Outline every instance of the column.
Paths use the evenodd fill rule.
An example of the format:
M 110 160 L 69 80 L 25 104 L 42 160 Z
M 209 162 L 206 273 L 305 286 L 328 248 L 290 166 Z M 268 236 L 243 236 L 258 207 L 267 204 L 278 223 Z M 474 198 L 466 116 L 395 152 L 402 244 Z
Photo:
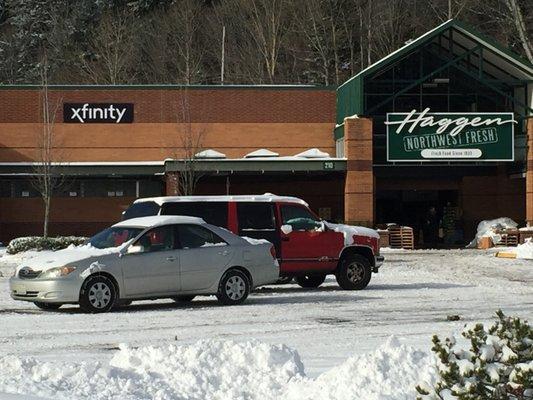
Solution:
M 526 172 L 526 222 L 528 226 L 533 226 L 533 118 L 529 118 L 527 125 L 527 154 L 526 163 L 527 167 Z
M 351 117 L 344 120 L 344 140 L 345 156 L 347 159 L 347 170 L 344 193 L 345 213 L 345 223 L 350 224 L 373 227 L 375 219 L 374 214 L 374 178 L 372 164 L 373 145 L 372 136 L 372 119 L 366 118 Z

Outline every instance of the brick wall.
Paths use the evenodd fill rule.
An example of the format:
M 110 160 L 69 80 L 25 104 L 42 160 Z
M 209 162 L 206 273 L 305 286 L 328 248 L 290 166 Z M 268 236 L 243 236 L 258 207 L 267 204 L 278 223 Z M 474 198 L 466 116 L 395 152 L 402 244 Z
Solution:
M 116 197 L 112 198 L 53 198 L 51 204 L 50 225 L 49 230 L 51 236 L 60 235 L 74 235 L 89 236 L 110 225 L 117 222 L 121 219 L 121 213 L 133 202 L 134 198 L 128 197 Z M 0 241 L 6 243 L 14 237 L 42 234 L 43 207 L 41 198 L 0 198 Z
M 195 135 L 202 135 L 202 148 L 214 148 L 232 158 L 240 158 L 249 152 L 265 147 L 284 155 L 293 155 L 312 147 L 317 147 L 333 155 L 335 151 L 332 133 L 335 116 L 335 92 L 327 89 L 270 88 L 258 89 L 243 88 L 197 89 L 184 90 L 170 89 L 110 89 L 70 89 L 50 91 L 50 103 L 53 108 L 59 105 L 55 121 L 55 158 L 64 161 L 123 161 L 160 160 L 170 157 L 181 157 L 182 142 L 180 133 L 188 129 Z M 36 90 L 0 90 L 0 162 L 32 161 L 36 156 L 36 147 L 41 129 L 40 91 Z M 63 124 L 62 104 L 66 102 L 110 102 L 134 104 L 134 124 Z

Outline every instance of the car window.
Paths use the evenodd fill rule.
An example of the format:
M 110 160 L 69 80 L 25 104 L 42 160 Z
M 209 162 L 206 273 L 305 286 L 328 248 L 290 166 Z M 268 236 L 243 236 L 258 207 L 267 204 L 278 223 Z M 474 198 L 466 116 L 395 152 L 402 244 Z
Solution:
M 124 220 L 141 217 L 158 215 L 160 207 L 157 203 L 150 201 L 141 202 L 132 204 L 123 214 L 122 219 Z
M 144 234 L 138 239 L 134 245 L 139 245 L 143 247 L 143 252 L 151 252 L 171 250 L 174 248 L 174 233 L 172 227 L 167 225 L 154 228 L 150 230 Z
M 170 202 L 163 204 L 161 212 L 162 215 L 182 215 L 202 218 L 206 222 L 213 225 L 223 227 L 227 227 L 228 213 L 228 202 Z
M 284 205 L 281 207 L 282 221 L 283 225 L 290 225 L 294 231 L 312 231 L 316 230 L 321 227 L 321 223 L 310 211 L 303 207 L 294 205 Z
M 127 241 L 136 237 L 142 230 L 141 228 L 123 227 L 110 227 L 100 232 L 89 239 L 88 242 L 90 244 L 94 247 L 101 249 L 114 247 L 118 247 Z
M 222 246 L 228 244 L 223 239 L 210 230 L 201 226 L 195 225 L 188 225 L 184 224 L 182 225 L 177 225 L 179 240 L 182 249 L 188 249 L 215 246 Z
M 275 230 L 275 221 L 273 204 L 269 203 L 251 202 L 237 202 L 237 208 L 239 231 L 242 232 L 260 230 L 266 230 L 271 231 Z

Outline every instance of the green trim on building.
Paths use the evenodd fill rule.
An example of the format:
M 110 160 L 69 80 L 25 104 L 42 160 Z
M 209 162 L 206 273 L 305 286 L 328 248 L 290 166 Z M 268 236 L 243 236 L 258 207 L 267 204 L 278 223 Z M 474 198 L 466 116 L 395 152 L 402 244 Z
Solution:
M 255 174 L 274 173 L 319 172 L 317 171 L 330 172 L 346 172 L 347 164 L 345 159 L 309 159 L 305 160 L 294 159 L 286 160 L 274 159 L 270 160 L 264 159 L 257 160 L 251 159 L 225 159 L 220 160 L 202 160 L 196 161 L 194 167 L 197 172 L 218 173 L 251 173 Z M 185 161 L 181 160 L 165 161 L 165 172 L 177 172 L 185 170 Z

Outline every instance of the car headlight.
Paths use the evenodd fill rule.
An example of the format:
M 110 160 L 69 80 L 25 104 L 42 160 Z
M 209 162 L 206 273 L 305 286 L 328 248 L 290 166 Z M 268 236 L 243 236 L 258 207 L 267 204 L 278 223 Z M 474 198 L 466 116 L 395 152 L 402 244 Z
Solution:
M 68 275 L 76 269 L 76 267 L 70 266 L 65 266 L 61 267 L 56 267 L 42 272 L 39 276 L 39 278 L 54 278 Z

